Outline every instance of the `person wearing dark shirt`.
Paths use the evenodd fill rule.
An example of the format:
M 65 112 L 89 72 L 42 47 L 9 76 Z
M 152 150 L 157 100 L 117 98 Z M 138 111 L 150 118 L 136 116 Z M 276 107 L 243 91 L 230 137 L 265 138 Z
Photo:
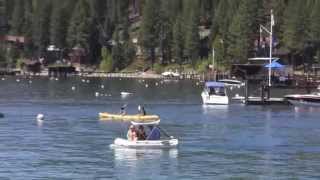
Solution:
M 149 126 L 150 130 L 150 132 L 147 138 L 147 140 L 160 140 L 161 132 L 160 134 L 160 129 L 154 126 Z
M 138 135 L 137 133 L 138 137 L 138 140 L 145 140 L 146 138 L 146 134 L 144 130 L 144 127 L 140 125 L 138 129 Z

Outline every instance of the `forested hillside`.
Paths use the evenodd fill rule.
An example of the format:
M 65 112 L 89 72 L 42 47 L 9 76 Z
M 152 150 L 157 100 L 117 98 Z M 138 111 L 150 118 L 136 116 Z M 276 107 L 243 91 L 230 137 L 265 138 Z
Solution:
M 0 0 L 0 52 L 0 66 L 14 66 L 19 59 L 36 59 L 47 56 L 48 46 L 52 45 L 61 51 L 63 57 L 68 58 L 68 54 L 76 47 L 84 50 L 87 64 L 99 66 L 102 70 L 111 71 L 122 70 L 129 66 L 137 60 L 142 61 L 148 65 L 188 64 L 194 67 L 208 64 L 212 48 L 214 47 L 217 61 L 221 66 L 226 67 L 233 63 L 243 63 L 250 57 L 264 55 L 264 51 L 268 51 L 268 35 L 262 32 L 260 37 L 259 25 L 270 26 L 270 10 L 273 9 L 275 18 L 274 35 L 274 50 L 280 54 L 286 54 L 289 62 L 308 63 L 316 62 L 320 57 L 320 0 L 314 0 L 180 0 Z M 23 38 L 23 42 L 17 41 L 19 37 Z

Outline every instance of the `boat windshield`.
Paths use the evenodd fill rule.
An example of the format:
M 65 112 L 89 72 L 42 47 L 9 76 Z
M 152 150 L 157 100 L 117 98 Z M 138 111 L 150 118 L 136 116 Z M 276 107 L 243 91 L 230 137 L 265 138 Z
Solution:
M 225 96 L 225 88 L 223 87 L 208 87 L 207 92 L 208 90 L 209 95 L 216 95 Z

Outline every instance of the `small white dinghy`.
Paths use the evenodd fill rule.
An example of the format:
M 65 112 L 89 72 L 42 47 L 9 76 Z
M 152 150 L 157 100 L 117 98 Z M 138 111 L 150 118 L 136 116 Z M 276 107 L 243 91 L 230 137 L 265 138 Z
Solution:
M 165 131 L 159 128 L 159 126 L 160 120 L 157 121 L 144 123 L 136 122 L 131 122 L 132 125 L 136 127 L 141 126 L 150 126 L 157 127 L 161 132 L 162 138 L 158 140 L 148 140 L 148 136 L 146 139 L 147 140 L 138 140 L 134 141 L 126 139 L 121 138 L 117 138 L 115 139 L 113 144 L 112 144 L 109 146 L 113 148 L 116 147 L 137 148 L 173 148 L 177 146 L 178 144 L 178 139 L 174 138 L 173 136 L 169 136 Z

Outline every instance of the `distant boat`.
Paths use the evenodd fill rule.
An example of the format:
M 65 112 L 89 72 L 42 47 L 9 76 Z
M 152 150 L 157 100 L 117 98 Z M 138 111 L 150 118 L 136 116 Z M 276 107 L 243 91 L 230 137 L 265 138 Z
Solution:
M 139 121 L 147 121 L 158 120 L 161 118 L 157 115 L 148 115 L 132 114 L 133 115 L 127 114 L 114 114 L 106 112 L 100 112 L 99 115 L 100 119 L 104 120 L 115 120 L 132 121 L 132 120 Z
M 212 81 L 213 82 L 206 82 L 205 85 L 203 92 L 202 91 L 201 95 L 203 102 L 203 104 L 212 104 L 221 105 L 225 105 L 229 104 L 229 99 L 227 95 L 226 88 L 225 89 L 226 84 L 225 83 Z
M 122 92 L 120 93 L 122 98 L 125 98 L 131 95 L 133 93 L 127 92 Z
M 316 92 L 309 94 L 293 94 L 284 96 L 284 98 L 292 104 L 295 105 L 305 105 L 316 106 L 320 106 L 320 85 L 318 88 L 318 92 Z

